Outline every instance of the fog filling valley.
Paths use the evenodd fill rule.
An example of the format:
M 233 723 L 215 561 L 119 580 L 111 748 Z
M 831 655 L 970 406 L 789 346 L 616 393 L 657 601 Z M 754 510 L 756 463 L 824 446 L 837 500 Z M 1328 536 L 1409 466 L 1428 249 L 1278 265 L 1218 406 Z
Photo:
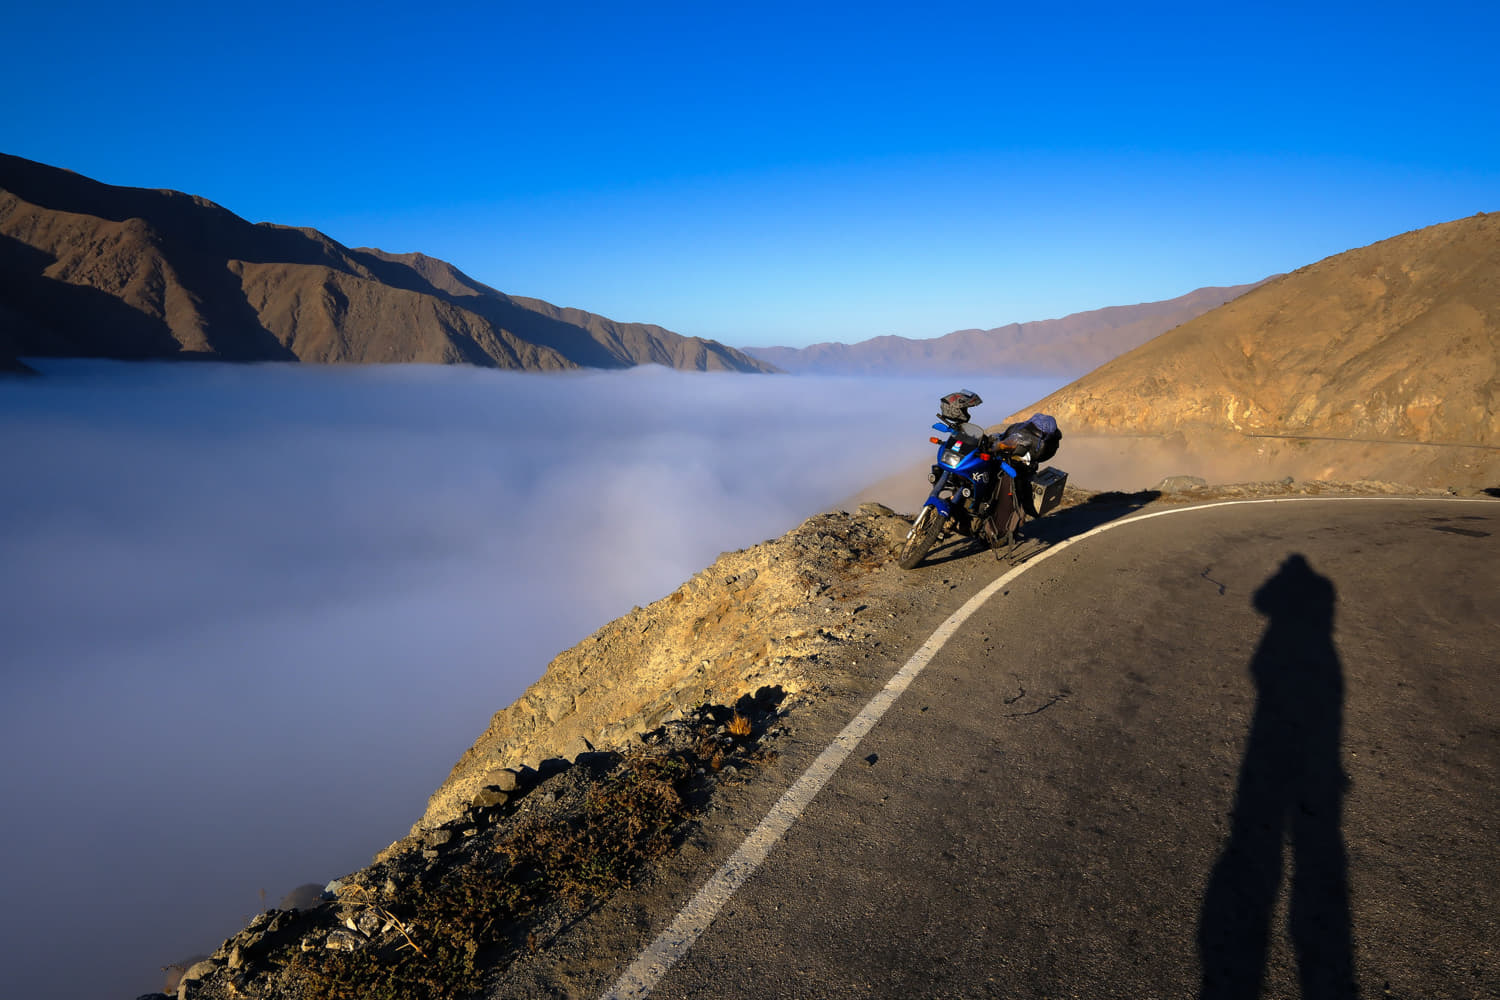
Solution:
M 299 883 L 323 882 L 361 866 L 409 827 L 462 751 L 560 652 L 615 616 L 663 596 L 723 552 L 776 536 L 881 478 L 925 463 L 938 396 L 964 386 L 986 397 L 974 418 L 992 424 L 1059 385 L 1061 379 L 792 377 L 685 373 L 658 368 L 537 376 L 460 367 L 318 368 L 305 366 L 40 362 L 45 378 L 0 381 L 0 671 L 0 789 L 7 804 L 3 916 L 7 991 L 31 997 L 127 997 L 162 987 L 160 966 L 212 948 Z

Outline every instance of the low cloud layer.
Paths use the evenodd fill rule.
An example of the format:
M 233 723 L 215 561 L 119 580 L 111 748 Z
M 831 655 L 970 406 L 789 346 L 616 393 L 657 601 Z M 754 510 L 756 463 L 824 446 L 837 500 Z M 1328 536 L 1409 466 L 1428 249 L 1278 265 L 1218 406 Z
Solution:
M 27 997 L 126 996 L 161 987 L 157 966 L 213 947 L 257 910 L 298 884 L 344 874 L 404 832 L 461 751 L 559 652 L 616 615 L 660 597 L 723 551 L 774 536 L 883 477 L 922 462 L 937 397 L 963 380 L 712 376 L 653 369 L 538 377 L 465 368 L 52 364 L 47 378 L 0 384 L 0 660 L 0 792 L 12 811 L 0 839 L 7 858 L 0 926 L 8 946 L 7 988 Z M 990 401 L 975 417 L 993 422 L 1055 387 L 1048 382 L 970 379 Z

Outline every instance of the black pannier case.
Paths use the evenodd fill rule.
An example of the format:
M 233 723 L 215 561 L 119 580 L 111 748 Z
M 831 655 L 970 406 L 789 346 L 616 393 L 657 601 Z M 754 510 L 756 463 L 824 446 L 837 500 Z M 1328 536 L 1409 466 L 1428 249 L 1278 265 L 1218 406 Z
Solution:
M 1038 472 L 1032 481 L 1035 508 L 1039 516 L 1044 515 L 1061 503 L 1068 476 L 1066 472 L 1055 467 L 1047 467 Z

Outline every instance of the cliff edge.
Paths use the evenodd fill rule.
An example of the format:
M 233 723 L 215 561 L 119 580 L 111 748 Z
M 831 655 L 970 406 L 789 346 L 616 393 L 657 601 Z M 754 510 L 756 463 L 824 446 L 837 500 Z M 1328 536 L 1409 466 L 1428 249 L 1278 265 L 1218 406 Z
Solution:
M 859 591 L 862 578 L 885 564 L 908 523 L 873 506 L 854 514 L 839 512 L 817 515 L 782 537 L 722 556 L 664 598 L 607 624 L 575 647 L 561 653 L 515 703 L 499 711 L 431 798 L 412 835 L 444 824 L 463 810 L 496 768 L 538 769 L 547 758 L 569 758 L 598 746 L 627 746 L 642 733 L 682 718 L 699 704 L 728 704 L 765 687 L 796 695 L 827 683 L 827 652 L 855 638 L 863 623 L 826 614 L 829 607 Z

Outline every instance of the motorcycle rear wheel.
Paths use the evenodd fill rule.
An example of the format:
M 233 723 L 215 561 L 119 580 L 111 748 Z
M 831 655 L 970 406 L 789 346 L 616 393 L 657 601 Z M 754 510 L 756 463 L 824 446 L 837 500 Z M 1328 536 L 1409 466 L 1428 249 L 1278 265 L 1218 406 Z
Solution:
M 909 532 L 904 541 L 898 557 L 898 565 L 904 569 L 912 569 L 919 563 L 935 543 L 941 533 L 944 519 L 934 506 L 924 506 L 917 516 Z

